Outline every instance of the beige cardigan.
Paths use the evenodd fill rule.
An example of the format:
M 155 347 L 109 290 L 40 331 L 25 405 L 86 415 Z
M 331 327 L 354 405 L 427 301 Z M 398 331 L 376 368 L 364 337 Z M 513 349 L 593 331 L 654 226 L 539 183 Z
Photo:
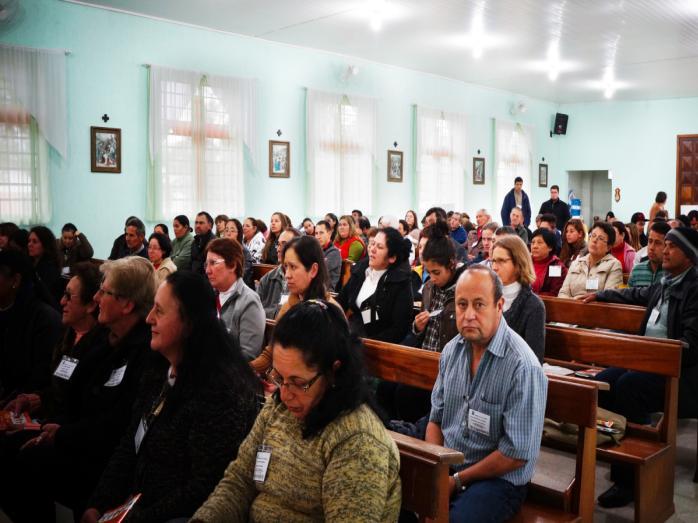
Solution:
M 167 257 L 161 262 L 160 266 L 156 269 L 155 274 L 156 286 L 159 286 L 166 279 L 168 275 L 176 271 L 177 271 L 177 267 L 171 258 Z
M 585 294 L 588 292 L 593 292 L 616 288 L 623 284 L 623 276 L 621 264 L 614 256 L 609 253 L 593 266 L 589 266 L 589 254 L 578 258 L 572 262 L 567 275 L 560 291 L 557 297 L 564 298 L 574 298 Z M 587 290 L 587 281 L 591 279 L 598 279 L 598 288 L 594 290 Z

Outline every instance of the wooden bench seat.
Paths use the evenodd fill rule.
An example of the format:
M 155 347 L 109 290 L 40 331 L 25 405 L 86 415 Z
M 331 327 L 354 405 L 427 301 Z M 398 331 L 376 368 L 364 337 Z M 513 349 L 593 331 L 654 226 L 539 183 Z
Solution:
M 254 282 L 258 282 L 264 275 L 273 270 L 277 267 L 277 265 L 269 264 L 263 264 L 253 264 L 252 269 L 252 277 Z

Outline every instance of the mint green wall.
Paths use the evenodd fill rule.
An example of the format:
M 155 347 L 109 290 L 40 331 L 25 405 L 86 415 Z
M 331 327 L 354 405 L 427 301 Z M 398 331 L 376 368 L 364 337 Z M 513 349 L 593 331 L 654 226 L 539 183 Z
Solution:
M 305 87 L 376 97 L 379 102 L 374 214 L 402 214 L 414 204 L 414 187 L 411 142 L 412 105 L 416 104 L 469 114 L 470 136 L 468 156 L 475 156 L 478 148 L 487 160 L 487 185 L 473 187 L 470 166 L 466 175 L 466 210 L 472 212 L 483 205 L 492 209 L 497 217 L 501 202 L 494 202 L 493 153 L 493 118 L 510 119 L 510 103 L 523 100 L 529 109 L 519 120 L 536 127 L 535 165 L 544 157 L 549 165 L 550 183 L 564 183 L 558 151 L 560 143 L 570 143 L 574 137 L 550 139 L 548 133 L 557 105 L 505 92 L 329 53 L 271 43 L 262 40 L 214 32 L 52 0 L 26 0 L 21 3 L 24 14 L 19 23 L 0 35 L 1 42 L 36 47 L 69 49 L 68 68 L 69 155 L 65 160 L 52 153 L 50 168 L 52 187 L 53 221 L 49 224 L 56 233 L 64 222 L 72 221 L 93 240 L 98 258 L 107 256 L 112 238 L 119 234 L 127 215 L 144 215 L 147 137 L 146 70 L 142 65 L 146 63 L 259 80 L 258 135 L 261 162 L 256 172 L 246 172 L 246 213 L 267 219 L 273 210 L 284 210 L 296 221 L 305 216 L 304 95 Z M 89 126 L 102 124 L 100 117 L 107 112 L 111 118 L 107 125 L 122 128 L 123 173 L 116 175 L 89 172 Z M 285 180 L 267 178 L 267 142 L 279 127 L 292 145 L 291 179 Z M 395 140 L 405 153 L 405 183 L 399 184 L 386 182 L 386 151 Z M 340 84 L 340 72 L 350 64 L 358 65 L 361 72 L 346 85 Z M 547 190 L 533 187 L 531 193 L 534 208 L 547 196 Z M 565 163 L 566 168 L 583 168 L 574 161 Z
M 618 218 L 628 222 L 633 212 L 641 211 L 647 214 L 657 192 L 663 189 L 668 195 L 667 208 L 673 216 L 675 203 L 676 151 L 677 134 L 698 134 L 698 98 L 659 100 L 632 102 L 610 102 L 561 105 L 560 112 L 569 113 L 569 123 L 566 137 L 559 137 L 560 149 L 560 174 L 570 170 L 610 170 L 613 176 L 612 187 L 621 189 L 621 201 L 612 203 L 612 209 Z

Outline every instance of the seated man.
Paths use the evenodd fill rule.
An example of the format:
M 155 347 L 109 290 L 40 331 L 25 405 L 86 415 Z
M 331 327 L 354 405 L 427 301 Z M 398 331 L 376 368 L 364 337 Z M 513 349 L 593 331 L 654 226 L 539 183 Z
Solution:
M 147 248 L 148 244 L 145 238 L 145 226 L 141 220 L 135 216 L 131 216 L 126 221 L 123 234 L 115 239 L 109 258 L 109 260 L 115 260 L 129 256 L 139 256 L 148 259 Z
M 468 259 L 471 261 L 482 255 L 483 249 L 481 240 L 483 229 L 487 223 L 491 222 L 490 215 L 485 208 L 477 210 L 476 215 L 476 221 L 477 227 L 469 232 L 468 234 L 466 247 L 468 252 Z
M 510 213 L 510 218 L 511 226 L 519 237 L 528 245 L 530 244 L 531 231 L 524 226 L 523 223 L 524 218 L 522 210 L 518 207 L 514 207 Z
M 460 244 L 464 244 L 467 240 L 467 234 L 465 230 L 461 224 L 461 214 L 458 212 L 452 212 L 448 218 L 449 229 L 451 238 L 455 241 Z
M 646 249 L 647 256 L 633 266 L 628 282 L 628 287 L 647 287 L 660 282 L 664 273 L 662 267 L 665 236 L 670 231 L 670 226 L 665 222 L 654 222 L 650 228 Z
M 499 225 L 495 222 L 490 222 L 482 228 L 481 242 L 482 250 L 478 256 L 471 263 L 479 263 L 490 266 L 489 259 L 492 254 L 495 232 L 499 229 Z
M 640 331 L 640 335 L 680 340 L 683 345 L 681 362 L 682 366 L 679 388 L 678 417 L 696 417 L 698 411 L 698 317 L 698 231 L 683 227 L 670 230 L 665 237 L 662 268 L 665 274 L 659 282 L 648 287 L 608 290 L 586 295 L 582 300 L 589 302 L 594 300 L 645 306 L 647 311 Z M 650 413 L 662 411 L 664 403 L 664 379 L 653 374 L 616 368 L 610 368 L 596 375 L 596 379 L 611 383 L 610 391 L 599 393 L 599 405 L 627 417 L 628 421 L 643 424 L 650 424 Z M 634 498 L 632 468 L 614 465 L 610 475 L 616 483 L 598 499 L 600 505 L 608 508 L 626 505 Z
M 459 333 L 443 350 L 439 365 L 439 372 L 432 394 L 432 407 L 425 441 L 462 451 L 466 461 L 450 479 L 451 498 L 450 521 L 506 521 L 516 514 L 525 498 L 526 486 L 532 477 L 539 452 L 547 394 L 547 382 L 537 358 L 522 338 L 509 328 L 502 315 L 504 301 L 501 281 L 490 268 L 474 264 L 462 274 L 456 286 L 456 322 Z
M 284 274 L 284 263 L 283 254 L 284 246 L 295 237 L 299 237 L 300 233 L 297 229 L 290 227 L 280 234 L 277 247 L 277 253 L 280 264 L 274 269 L 266 274 L 260 279 L 259 284 L 256 290 L 260 298 L 267 319 L 274 319 L 278 311 L 281 307 L 288 299 L 289 293 L 288 288 Z

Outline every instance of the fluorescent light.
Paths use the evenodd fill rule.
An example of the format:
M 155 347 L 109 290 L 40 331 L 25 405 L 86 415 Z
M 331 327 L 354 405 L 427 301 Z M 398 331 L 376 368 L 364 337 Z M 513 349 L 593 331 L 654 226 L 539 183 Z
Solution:
M 547 54 L 548 70 L 548 77 L 550 81 L 556 81 L 559 75 L 560 71 L 560 61 L 559 44 L 559 40 L 556 39 L 551 42 L 549 46 Z
M 372 0 L 369 7 L 370 25 L 371 29 L 376 32 L 380 31 L 383 27 L 383 22 L 388 10 L 387 0 Z

